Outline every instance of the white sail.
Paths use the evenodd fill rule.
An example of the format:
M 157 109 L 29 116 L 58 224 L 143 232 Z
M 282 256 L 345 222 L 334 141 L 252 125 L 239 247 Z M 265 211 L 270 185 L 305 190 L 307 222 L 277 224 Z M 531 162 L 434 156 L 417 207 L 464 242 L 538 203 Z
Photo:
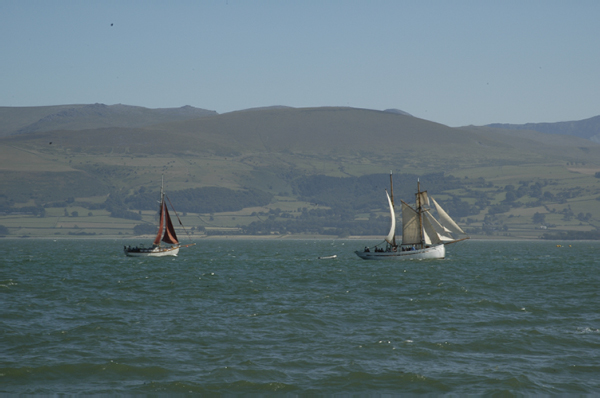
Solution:
M 421 234 L 419 222 L 418 217 L 418 213 L 411 207 L 402 200 L 402 219 L 403 223 L 402 244 L 406 245 L 415 244 L 421 244 Z
M 390 210 L 391 222 L 390 230 L 386 238 L 384 239 L 390 244 L 394 244 L 395 239 L 396 221 L 396 220 L 393 203 L 386 189 L 386 194 L 388 201 Z
M 423 218 L 423 230 L 425 243 L 429 245 L 433 244 L 435 245 L 443 242 L 442 241 L 437 233 L 428 216 L 430 214 L 427 212 Z
M 450 217 L 435 200 L 436 199 L 431 198 L 436 207 L 439 217 L 439 223 L 453 233 L 467 235 Z
M 371 251 L 369 247 L 365 247 L 363 251 L 354 251 L 361 258 L 367 260 L 380 260 L 443 259 L 445 255 L 445 246 L 449 244 L 459 242 L 468 238 L 455 239 L 453 234 L 465 234 L 462 230 L 448 215 L 433 198 L 429 197 L 426 191 L 421 191 L 418 181 L 415 205 L 414 208 L 402 200 L 402 245 L 397 245 L 395 239 L 395 215 L 393 202 L 393 188 L 389 194 L 386 189 L 386 194 L 390 208 L 391 222 L 390 230 L 385 239 L 387 248 Z M 439 220 L 433 217 L 430 201 L 434 203 L 439 215 Z M 390 173 L 390 186 L 392 181 Z
M 451 235 L 451 231 L 448 230 L 448 229 L 441 225 L 437 219 L 435 219 L 431 213 L 427 212 L 426 215 L 427 218 L 437 233 L 441 241 L 444 242 L 453 241 L 454 239 Z

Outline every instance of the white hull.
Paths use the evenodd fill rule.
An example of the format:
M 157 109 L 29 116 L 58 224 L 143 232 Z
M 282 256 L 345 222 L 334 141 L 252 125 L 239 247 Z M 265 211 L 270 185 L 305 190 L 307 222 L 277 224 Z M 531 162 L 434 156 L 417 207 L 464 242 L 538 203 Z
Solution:
M 407 251 L 371 252 L 357 251 L 354 252 L 361 258 L 367 260 L 413 260 L 436 259 L 444 259 L 445 255 L 445 248 L 444 244 L 441 244 L 422 249 Z
M 128 256 L 133 257 L 156 257 L 173 256 L 177 256 L 179 251 L 180 246 L 173 246 L 175 247 L 161 248 L 147 249 L 131 250 L 127 248 L 124 249 L 124 253 Z

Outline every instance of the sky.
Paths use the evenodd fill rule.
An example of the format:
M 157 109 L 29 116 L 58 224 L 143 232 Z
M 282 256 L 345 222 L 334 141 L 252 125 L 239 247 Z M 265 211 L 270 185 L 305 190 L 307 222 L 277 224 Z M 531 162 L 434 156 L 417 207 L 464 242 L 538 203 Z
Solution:
M 275 0 L 127 1 L 0 0 L 0 107 L 14 107 L 74 104 L 123 104 L 154 108 L 168 108 L 188 105 L 223 113 L 250 108 L 280 105 L 296 107 L 345 106 L 378 110 L 399 109 L 411 115 L 453 127 L 497 123 L 529 123 L 580 120 L 600 115 L 600 1 L 594 0 L 489 0 L 413 0 L 355 0 Z

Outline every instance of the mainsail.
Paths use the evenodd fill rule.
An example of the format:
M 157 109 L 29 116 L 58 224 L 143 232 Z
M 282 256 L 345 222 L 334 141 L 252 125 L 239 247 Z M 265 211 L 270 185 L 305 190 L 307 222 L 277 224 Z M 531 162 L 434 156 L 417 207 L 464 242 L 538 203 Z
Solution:
M 156 236 L 153 242 L 154 245 L 160 245 L 161 240 L 166 243 L 173 244 L 177 244 L 179 243 L 164 199 L 164 195 L 161 195 L 161 200 L 160 217 L 159 228 Z
M 173 244 L 178 244 L 179 242 L 176 235 L 167 207 L 166 203 L 163 202 L 165 221 L 165 232 L 162 241 L 166 243 Z
M 421 244 L 421 229 L 419 221 L 419 216 L 417 212 L 409 205 L 406 202 L 402 201 L 402 225 L 403 223 L 402 244 L 406 245 Z
M 466 235 L 464 231 L 458 226 L 432 197 L 428 196 L 427 191 L 422 191 L 418 190 L 416 197 L 416 204 L 415 209 L 402 200 L 402 216 L 403 226 L 402 245 L 436 245 L 442 243 L 451 243 L 457 240 L 451 235 L 456 234 Z M 430 199 L 435 205 L 439 218 L 439 220 L 432 215 L 429 208 L 430 204 Z

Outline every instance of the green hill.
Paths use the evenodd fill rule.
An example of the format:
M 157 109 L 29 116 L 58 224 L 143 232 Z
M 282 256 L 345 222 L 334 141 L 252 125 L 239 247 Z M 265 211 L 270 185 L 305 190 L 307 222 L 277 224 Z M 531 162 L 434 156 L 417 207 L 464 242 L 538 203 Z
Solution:
M 375 234 L 386 216 L 382 190 L 387 184 L 387 174 L 393 169 L 401 186 L 396 187 L 406 201 L 411 199 L 412 182 L 421 177 L 426 189 L 439 197 L 452 211 L 477 228 L 478 233 L 503 233 L 495 225 L 518 224 L 535 236 L 532 214 L 543 211 L 554 225 L 592 230 L 600 220 L 600 179 L 594 177 L 600 169 L 600 145 L 582 138 L 484 127 L 453 128 L 402 113 L 350 108 L 265 108 L 221 114 L 198 114 L 194 109 L 180 110 L 185 115 L 157 117 L 142 117 L 127 106 L 127 112 L 114 108 L 86 106 L 79 108 L 28 109 L 26 118 L 23 109 L 0 108 L 0 120 L 9 120 L 4 131 L 21 132 L 0 138 L 0 204 L 7 215 L 23 208 L 57 215 L 98 213 L 124 219 L 120 232 L 129 231 L 142 219 L 148 222 L 161 175 L 165 176 L 168 191 L 185 203 L 191 213 L 202 209 L 195 220 L 198 227 L 242 231 L 252 223 L 255 233 L 292 231 L 291 221 L 315 225 L 325 219 L 331 226 L 317 231 L 344 235 L 356 231 L 368 232 L 367 224 Z M 70 125 L 50 122 L 56 114 L 69 115 Z M 231 202 L 232 197 L 239 203 L 226 213 L 217 205 Z M 194 197 L 202 198 L 214 208 L 193 205 Z M 574 213 L 570 220 L 561 221 L 565 211 Z M 0 220 L 14 234 L 16 225 Z M 112 126 L 101 127 L 110 118 Z

